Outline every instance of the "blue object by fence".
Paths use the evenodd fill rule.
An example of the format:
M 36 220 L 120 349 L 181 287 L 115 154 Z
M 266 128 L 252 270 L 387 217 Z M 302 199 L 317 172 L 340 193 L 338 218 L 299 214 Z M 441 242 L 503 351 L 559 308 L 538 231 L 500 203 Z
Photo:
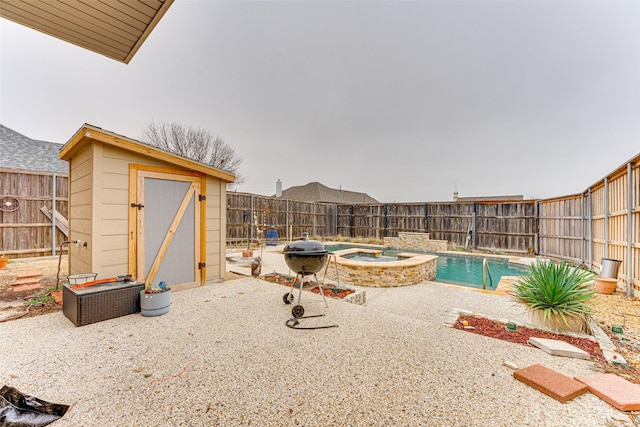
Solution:
M 279 235 L 277 230 L 275 226 L 271 226 L 266 235 L 266 245 L 269 246 L 277 246 L 278 242 Z

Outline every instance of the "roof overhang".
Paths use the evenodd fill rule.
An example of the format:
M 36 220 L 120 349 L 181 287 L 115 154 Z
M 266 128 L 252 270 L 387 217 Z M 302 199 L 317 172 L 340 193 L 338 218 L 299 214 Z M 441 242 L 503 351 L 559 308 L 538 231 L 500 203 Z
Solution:
M 235 178 L 234 174 L 230 173 L 196 161 L 162 150 L 158 148 L 102 129 L 85 123 L 76 133 L 60 150 L 60 159 L 68 161 L 92 142 L 96 141 L 111 145 L 133 152 L 151 157 L 183 168 L 200 172 L 213 177 L 218 178 L 228 183 L 234 182 Z
M 174 0 L 53 0 L 44 1 L 22 0 L 1 0 L 0 5 L 0 16 L 7 19 L 113 59 L 128 64 L 170 6 Z

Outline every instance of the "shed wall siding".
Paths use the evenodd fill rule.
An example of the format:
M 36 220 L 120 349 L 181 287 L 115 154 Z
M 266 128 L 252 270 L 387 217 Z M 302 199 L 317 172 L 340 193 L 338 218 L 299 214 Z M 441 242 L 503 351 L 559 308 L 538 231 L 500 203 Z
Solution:
M 129 164 L 138 164 L 165 167 L 174 167 L 173 165 L 110 145 L 94 142 L 93 146 L 101 148 L 100 162 L 96 161 L 100 168 L 99 172 L 101 179 L 94 182 L 95 187 L 99 189 L 95 202 L 95 216 L 100 216 L 100 221 L 96 221 L 95 235 L 99 241 L 99 247 L 95 247 L 97 271 L 101 277 L 114 276 L 131 273 L 128 264 L 128 244 L 129 186 Z
M 226 185 L 219 179 L 208 176 L 206 182 L 206 260 L 207 258 L 206 280 L 210 280 L 223 279 L 225 271 L 225 251 L 226 239 L 223 238 L 223 230 L 226 230 L 226 216 L 221 214 L 221 210 L 225 208 L 226 204 Z
M 91 238 L 92 216 L 92 190 L 93 150 L 89 147 L 75 156 L 70 163 L 69 190 L 69 220 L 70 240 L 80 240 L 87 243 L 90 248 L 92 244 Z M 93 272 L 93 266 L 91 260 L 91 251 L 81 246 L 70 245 L 70 255 L 74 261 L 69 267 L 69 274 L 73 274 Z

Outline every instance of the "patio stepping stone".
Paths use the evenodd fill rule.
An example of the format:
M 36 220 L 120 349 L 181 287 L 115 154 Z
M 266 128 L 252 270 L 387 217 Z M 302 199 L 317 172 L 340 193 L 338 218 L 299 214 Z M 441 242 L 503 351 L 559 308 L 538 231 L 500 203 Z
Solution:
M 20 286 L 16 286 L 13 288 L 13 292 L 21 292 L 33 290 L 42 289 L 42 287 L 40 283 L 36 283 L 34 284 L 25 284 Z
M 42 272 L 37 270 L 30 270 L 32 271 L 28 271 L 20 273 L 17 275 L 17 279 L 22 279 L 31 278 L 35 277 L 42 276 Z
M 26 279 L 18 280 L 10 284 L 10 285 L 15 287 L 16 286 L 31 284 L 35 284 L 37 283 L 39 284 L 41 279 L 39 278 L 28 278 Z
M 559 401 L 564 403 L 586 392 L 588 387 L 582 383 L 560 373 L 545 367 L 539 364 L 534 365 L 514 371 L 514 378 Z
M 576 380 L 586 385 L 591 393 L 592 393 L 621 411 L 635 411 L 640 410 L 640 385 L 632 383 L 614 374 L 598 374 L 598 375 L 574 377 Z
M 534 346 L 539 348 L 549 354 L 553 355 L 576 358 L 589 360 L 590 356 L 589 353 L 562 340 L 558 340 L 534 337 L 529 338 L 529 343 Z

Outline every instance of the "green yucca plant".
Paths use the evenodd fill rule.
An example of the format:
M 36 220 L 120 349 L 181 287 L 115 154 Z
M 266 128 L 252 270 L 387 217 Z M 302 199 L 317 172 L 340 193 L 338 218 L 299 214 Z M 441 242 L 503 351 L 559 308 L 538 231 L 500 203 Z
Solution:
M 595 274 L 587 270 L 572 267 L 563 262 L 559 264 L 551 262 L 538 262 L 531 265 L 530 274 L 515 282 L 510 293 L 515 300 L 526 305 L 529 311 L 541 310 L 544 322 L 549 321 L 552 316 L 559 316 L 567 326 L 568 324 L 567 318 L 586 315 L 591 313 L 590 301 L 593 297 L 596 291 L 587 283 L 595 278 Z

